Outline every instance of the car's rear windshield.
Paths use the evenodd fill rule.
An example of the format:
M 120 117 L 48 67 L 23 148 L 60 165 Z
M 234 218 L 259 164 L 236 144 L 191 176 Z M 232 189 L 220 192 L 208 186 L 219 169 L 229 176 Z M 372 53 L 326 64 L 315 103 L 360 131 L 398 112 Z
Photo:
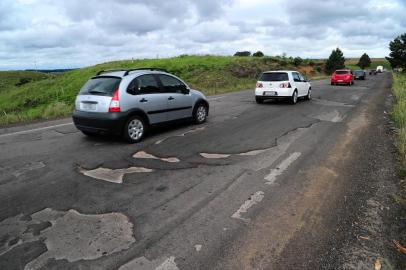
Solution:
M 350 72 L 351 71 L 347 71 L 343 70 L 344 71 L 337 71 L 334 73 L 339 74 L 349 74 Z
M 363 75 L 365 73 L 363 71 L 359 70 L 358 71 L 354 71 L 354 74 L 359 74 Z
M 121 81 L 121 78 L 117 77 L 97 77 L 89 80 L 81 89 L 79 94 L 82 95 L 95 95 L 112 96 L 114 95 L 114 91 L 118 88 Z
M 263 73 L 260 78 L 259 81 L 287 81 L 289 80 L 288 75 L 286 72 L 270 72 L 266 73 Z

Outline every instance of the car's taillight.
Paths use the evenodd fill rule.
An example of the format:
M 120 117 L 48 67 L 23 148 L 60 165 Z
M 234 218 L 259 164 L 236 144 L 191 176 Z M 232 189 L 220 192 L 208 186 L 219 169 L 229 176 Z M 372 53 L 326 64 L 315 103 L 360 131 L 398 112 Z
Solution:
M 119 89 L 117 88 L 114 93 L 112 99 L 110 103 L 109 110 L 109 112 L 121 112 L 119 98 Z
M 282 88 L 291 88 L 291 86 L 289 82 L 284 82 L 286 83 L 281 83 L 279 87 Z
M 261 83 L 257 83 L 256 86 L 258 88 L 263 88 L 263 84 Z

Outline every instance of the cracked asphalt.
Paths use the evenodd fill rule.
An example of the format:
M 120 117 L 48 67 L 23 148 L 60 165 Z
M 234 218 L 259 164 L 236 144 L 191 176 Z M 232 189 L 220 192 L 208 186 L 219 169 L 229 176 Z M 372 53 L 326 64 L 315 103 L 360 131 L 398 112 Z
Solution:
M 211 112 L 208 122 L 201 126 L 183 125 L 154 129 L 142 143 L 129 145 L 113 137 L 87 138 L 75 129 L 68 119 L 0 130 L 0 269 L 299 269 L 343 269 L 342 253 L 327 248 L 321 251 L 321 247 L 331 246 L 331 234 L 342 237 L 335 229 L 341 220 L 348 220 L 348 212 L 340 210 L 345 196 L 356 200 L 347 190 L 356 180 L 347 173 L 365 169 L 363 164 L 372 158 L 367 154 L 360 157 L 354 149 L 365 144 L 362 139 L 373 121 L 374 114 L 369 109 L 384 103 L 390 92 L 390 74 L 382 74 L 357 82 L 353 86 L 330 86 L 327 80 L 313 82 L 313 101 L 300 101 L 296 106 L 281 102 L 271 102 L 260 105 L 255 103 L 252 90 L 211 97 Z M 309 256 L 327 258 L 308 261 Z M 354 189 L 360 189 L 359 183 L 354 185 Z M 360 165 L 354 165 L 355 156 Z

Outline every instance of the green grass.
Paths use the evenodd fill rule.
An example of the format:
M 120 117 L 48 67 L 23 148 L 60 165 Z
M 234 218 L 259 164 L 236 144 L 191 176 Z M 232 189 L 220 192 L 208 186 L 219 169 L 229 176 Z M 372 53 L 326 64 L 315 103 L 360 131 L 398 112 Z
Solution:
M 25 83 L 47 79 L 54 75 L 39 72 L 27 71 L 4 71 L 0 72 L 0 92 L 1 92 L 10 88 L 11 87 L 17 86 Z
M 392 196 L 394 200 L 402 209 L 402 211 L 399 218 L 406 218 L 406 74 L 394 73 L 393 76 L 393 93 L 395 101 L 391 114 L 392 118 L 397 129 L 396 138 L 396 145 L 399 153 L 400 165 L 398 170 L 398 174 L 401 179 L 399 186 L 400 186 L 400 190 Z M 398 239 L 402 244 L 406 243 L 406 234 L 401 234 Z
M 377 66 L 383 66 L 386 70 L 390 70 L 391 68 L 390 64 L 386 59 L 382 58 L 372 58 L 371 61 L 371 66 L 365 69 L 367 70 L 372 69 L 376 69 Z M 357 65 L 359 59 L 347 59 L 345 63 L 347 69 L 348 68 L 354 70 L 359 70 L 362 69 L 358 66 Z
M 265 70 L 289 69 L 299 69 L 310 77 L 323 75 L 314 71 L 312 66 L 304 65 L 296 68 L 292 64 L 291 60 L 272 57 L 255 58 L 251 57 L 202 56 L 201 56 L 182 56 L 174 58 L 116 61 L 71 71 L 55 76 L 49 76 L 45 79 L 33 81 L 20 86 L 15 86 L 15 83 L 9 83 L 7 87 L 0 91 L 0 126 L 39 119 L 50 119 L 71 115 L 75 98 L 78 92 L 85 82 L 99 71 L 107 69 L 120 68 L 157 67 L 163 68 L 185 80 L 190 86 L 203 92 L 207 95 L 217 94 L 246 89 L 253 89 L 260 73 Z M 7 72 L 1 72 L 3 76 L 7 77 Z
M 392 117 L 396 127 L 398 129 L 397 140 L 397 147 L 399 151 L 403 168 L 406 168 L 406 75 L 402 74 L 396 74 L 396 72 L 393 76 L 393 92 L 395 99 L 395 104 L 392 110 Z

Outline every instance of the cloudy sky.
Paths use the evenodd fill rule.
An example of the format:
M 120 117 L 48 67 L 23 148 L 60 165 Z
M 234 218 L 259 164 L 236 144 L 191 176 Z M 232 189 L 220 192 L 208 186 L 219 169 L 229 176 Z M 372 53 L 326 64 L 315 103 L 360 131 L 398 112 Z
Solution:
M 388 42 L 406 31 L 406 0 L 365 0 L 361 1 L 347 0 L 314 0 L 310 1 L 294 0 L 109 0 L 72 0 L 66 1 L 44 0 L 0 0 L 0 69 L 53 68 L 66 68 L 79 67 L 112 60 L 138 58 L 150 58 L 175 56 L 182 54 L 203 54 L 232 55 L 236 50 L 262 51 L 269 55 L 286 55 L 314 58 L 326 58 L 332 49 L 338 46 L 342 49 L 347 57 L 357 57 L 365 51 L 372 57 L 382 57 L 388 55 Z

